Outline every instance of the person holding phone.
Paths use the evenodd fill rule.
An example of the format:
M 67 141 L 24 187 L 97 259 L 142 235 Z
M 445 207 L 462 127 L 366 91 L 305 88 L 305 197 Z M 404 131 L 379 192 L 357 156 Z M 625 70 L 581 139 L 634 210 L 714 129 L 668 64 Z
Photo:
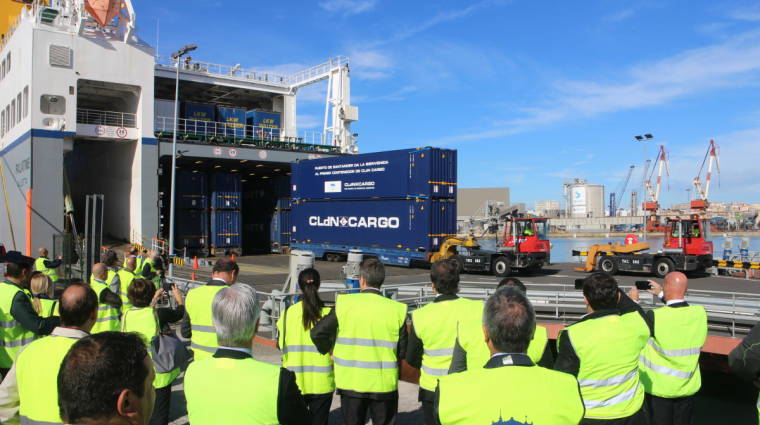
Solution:
M 693 421 L 693 396 L 701 387 L 699 356 L 707 335 L 707 318 L 705 310 L 702 306 L 689 304 L 685 299 L 688 286 L 688 278 L 682 272 L 673 272 L 666 275 L 662 287 L 656 281 L 639 281 L 631 291 L 631 298 L 638 302 L 640 290 L 645 290 L 659 297 L 666 305 L 646 313 L 653 325 L 653 334 L 641 355 L 639 368 L 642 382 L 646 392 L 646 401 L 653 425 L 691 425 Z

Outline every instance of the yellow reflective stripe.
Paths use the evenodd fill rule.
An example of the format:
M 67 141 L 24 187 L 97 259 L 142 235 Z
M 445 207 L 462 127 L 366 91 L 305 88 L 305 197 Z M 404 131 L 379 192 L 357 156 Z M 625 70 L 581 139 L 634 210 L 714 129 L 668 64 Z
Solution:
M 397 362 L 381 361 L 367 361 L 351 360 L 334 357 L 334 364 L 344 367 L 350 367 L 364 369 L 397 369 Z
M 23 425 L 63 425 L 63 423 L 61 422 L 54 422 L 40 421 L 29 419 L 28 417 L 24 416 L 20 416 L 20 424 Z
M 596 388 L 614 386 L 620 385 L 628 381 L 637 377 L 638 368 L 624 375 L 617 376 L 605 379 L 600 380 L 586 379 L 582 379 L 578 380 L 580 387 L 591 387 Z
M 624 402 L 630 400 L 634 398 L 638 389 L 639 385 L 637 385 L 629 390 L 619 394 L 609 399 L 605 400 L 583 400 L 586 409 L 593 409 L 597 408 L 606 407 Z
M 215 333 L 216 331 L 214 326 L 210 326 L 200 325 L 191 324 L 191 329 L 192 331 L 205 332 Z
M 110 316 L 99 318 L 95 321 L 99 323 L 101 322 L 105 322 L 113 320 L 114 321 L 118 321 L 119 319 L 118 315 L 116 316 Z
M 648 345 L 652 347 L 656 351 L 664 356 L 674 357 L 678 357 L 696 355 L 700 354 L 701 350 L 701 347 L 697 348 L 693 348 L 670 350 L 666 350 L 662 348 L 652 339 L 648 340 Z
M 443 369 L 431 368 L 424 365 L 422 365 L 422 370 L 426 373 L 430 375 L 437 376 L 444 376 L 448 375 L 448 369 Z
M 332 373 L 333 369 L 332 365 L 328 366 L 288 366 L 287 369 L 295 373 L 305 373 L 307 372 L 312 373 Z
M 677 378 L 686 379 L 690 379 L 694 374 L 694 372 L 686 372 L 655 364 L 650 361 L 642 355 L 639 359 L 641 363 L 654 371 Z
M 0 321 L 0 327 L 5 328 L 11 328 L 19 326 L 21 326 L 21 323 L 17 321 L 13 320 L 11 321 Z
M 288 345 L 283 348 L 282 353 L 284 354 L 296 352 L 308 352 L 319 353 L 318 349 L 312 345 Z
M 340 337 L 336 339 L 336 344 L 351 346 L 361 346 L 377 348 L 387 348 L 395 350 L 397 346 L 397 342 L 391 341 L 373 339 L 359 338 L 352 338 Z
M 443 348 L 439 349 L 424 349 L 424 355 L 432 357 L 450 356 L 453 355 L 454 349 L 455 348 Z
M 199 349 L 199 350 L 211 353 L 215 353 L 218 348 L 219 347 L 210 347 L 201 345 L 194 342 L 191 342 L 191 348 L 195 349 Z
M 0 346 L 9 347 L 19 347 L 27 344 L 32 342 L 37 338 L 31 337 L 29 338 L 22 338 L 24 339 L 10 341 L 0 340 Z

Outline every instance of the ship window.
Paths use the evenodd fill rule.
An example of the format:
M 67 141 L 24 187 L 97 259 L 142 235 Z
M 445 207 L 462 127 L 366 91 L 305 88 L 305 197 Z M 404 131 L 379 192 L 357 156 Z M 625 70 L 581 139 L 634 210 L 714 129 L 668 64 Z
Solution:
M 7 61 L 3 60 L 1 65 L 0 66 L 0 80 L 4 79 L 5 78 L 6 70 L 6 62 Z
M 16 100 L 17 108 L 17 123 L 20 123 L 22 119 L 22 95 L 20 92 L 17 96 Z
M 10 111 L 9 128 L 13 128 L 15 126 L 16 120 L 15 114 L 16 110 L 16 102 L 14 98 L 11 102 L 10 109 Z
M 63 96 L 51 95 L 42 95 L 40 101 L 40 110 L 43 114 L 60 115 L 65 114 L 66 110 L 66 101 Z
M 9 52 L 6 59 L 7 63 L 7 68 L 6 73 L 10 73 L 11 69 L 11 56 L 10 52 Z
M 4 136 L 5 134 L 5 111 L 3 110 L 1 111 L 0 112 L 0 136 Z
M 23 91 L 23 115 L 25 119 L 28 115 L 29 105 L 29 88 L 30 87 L 26 86 Z

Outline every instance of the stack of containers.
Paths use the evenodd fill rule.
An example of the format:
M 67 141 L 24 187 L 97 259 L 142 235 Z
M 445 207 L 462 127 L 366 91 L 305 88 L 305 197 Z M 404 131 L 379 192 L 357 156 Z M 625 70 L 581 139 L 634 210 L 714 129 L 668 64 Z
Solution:
M 242 253 L 241 228 L 241 175 L 218 172 L 211 174 L 210 184 L 211 202 L 211 255 L 221 254 L 228 250 L 238 255 Z
M 456 197 L 457 167 L 455 150 L 427 147 L 304 161 L 292 165 L 292 195 L 295 201 L 292 207 L 293 248 L 312 249 L 317 256 L 322 252 L 345 253 L 352 248 L 358 248 L 367 253 L 373 253 L 388 264 L 409 265 L 409 258 L 427 260 L 428 255 L 439 248 L 445 239 L 456 235 Z M 416 253 L 407 257 L 403 253 Z
M 226 137 L 243 138 L 245 137 L 246 111 L 242 109 L 230 107 L 223 107 L 219 106 L 217 109 L 217 114 L 218 122 L 221 123 L 218 129 L 218 133 Z
M 195 102 L 183 102 L 183 112 L 182 116 L 186 121 L 180 121 L 181 125 L 178 131 L 194 134 L 207 134 L 213 131 L 216 126 L 216 109 L 214 105 L 210 104 Z
M 280 134 L 281 116 L 279 112 L 250 110 L 245 113 L 247 127 L 249 132 L 246 137 L 255 139 L 266 140 L 279 140 Z
M 207 175 L 203 173 L 180 169 L 177 173 L 177 189 L 176 200 L 177 206 L 175 236 L 177 248 L 186 250 L 188 256 L 204 256 L 208 255 L 209 229 Z
M 284 253 L 289 246 L 291 233 L 291 198 L 280 198 L 277 202 L 272 218 L 270 226 L 271 253 Z

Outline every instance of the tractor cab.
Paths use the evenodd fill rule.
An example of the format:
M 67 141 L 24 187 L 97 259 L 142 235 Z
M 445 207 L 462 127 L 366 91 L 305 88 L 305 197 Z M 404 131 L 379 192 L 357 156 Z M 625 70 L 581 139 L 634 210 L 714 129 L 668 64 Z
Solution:
M 513 218 L 506 218 L 503 241 L 503 247 L 513 250 L 520 253 L 549 253 L 550 249 L 550 244 L 547 237 L 548 231 L 548 223 L 546 218 Z
M 664 240 L 664 247 L 665 251 L 678 251 L 688 255 L 713 255 L 713 248 L 712 237 L 709 222 L 696 217 L 692 217 L 687 219 L 669 219 L 667 225 Z

